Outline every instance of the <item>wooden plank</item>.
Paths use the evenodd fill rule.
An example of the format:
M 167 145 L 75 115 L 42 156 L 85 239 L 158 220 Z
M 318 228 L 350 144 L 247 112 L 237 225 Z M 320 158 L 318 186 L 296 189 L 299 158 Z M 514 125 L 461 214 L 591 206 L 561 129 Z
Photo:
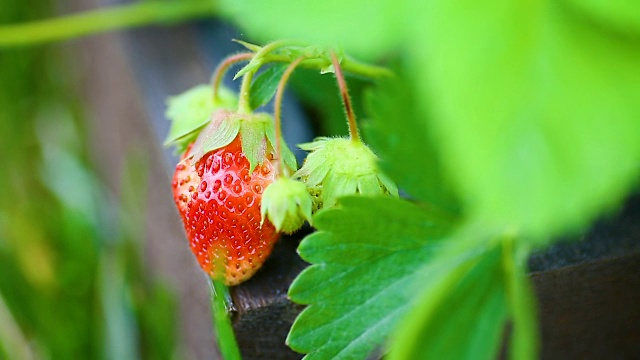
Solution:
M 232 320 L 238 343 L 244 359 L 300 359 L 302 355 L 295 353 L 285 345 L 285 340 L 292 323 L 304 306 L 292 303 L 287 297 L 288 287 L 298 273 L 308 265 L 296 254 L 296 248 L 303 234 L 297 234 L 293 236 L 283 236 L 274 248 L 273 252 L 260 271 L 250 280 L 232 289 L 232 297 L 236 308 Z

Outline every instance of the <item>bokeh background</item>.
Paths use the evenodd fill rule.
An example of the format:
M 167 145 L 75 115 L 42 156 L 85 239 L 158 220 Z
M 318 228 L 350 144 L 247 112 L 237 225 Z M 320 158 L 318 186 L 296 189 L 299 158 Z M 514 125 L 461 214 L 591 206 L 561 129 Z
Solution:
M 171 200 L 170 176 L 175 154 L 161 146 L 169 124 L 164 117 L 164 99 L 208 80 L 216 61 L 235 48 L 231 41 L 234 31 L 222 23 L 206 22 L 184 26 L 158 27 L 95 36 L 56 44 L 0 49 L 0 359 L 214 359 L 219 357 L 212 334 L 207 283 L 188 249 Z M 60 1 L 40 0 L 28 1 L 2 1 L 0 23 L 16 23 L 110 5 L 96 0 Z

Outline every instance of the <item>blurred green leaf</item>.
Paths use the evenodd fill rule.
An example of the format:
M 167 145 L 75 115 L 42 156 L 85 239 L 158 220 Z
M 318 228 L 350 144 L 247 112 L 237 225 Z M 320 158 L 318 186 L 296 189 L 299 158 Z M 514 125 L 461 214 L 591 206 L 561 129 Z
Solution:
M 171 120 L 171 127 L 165 141 L 165 145 L 176 145 L 178 153 L 182 153 L 190 143 L 194 142 L 200 131 L 211 119 L 212 113 L 216 110 L 220 109 L 233 110 L 237 107 L 237 97 L 235 93 L 223 86 L 218 87 L 218 99 L 214 101 L 212 89 L 210 85 L 199 85 L 168 99 L 167 104 L 166 117 Z
M 172 121 L 170 130 L 165 141 L 166 145 L 178 142 L 181 148 L 186 148 L 187 143 L 189 143 L 194 139 L 180 140 L 207 124 L 210 118 L 214 108 L 213 101 L 213 93 L 210 85 L 203 84 L 190 89 L 167 100 L 167 104 L 166 117 Z
M 423 101 L 419 104 L 423 113 L 433 113 L 432 121 L 446 167 L 471 215 L 489 226 L 513 226 L 528 234 L 544 238 L 562 231 L 584 225 L 606 207 L 617 204 L 638 174 L 640 153 L 640 40 L 604 30 L 559 2 L 529 3 L 496 0 L 489 2 L 472 2 L 431 1 L 416 5 L 409 20 L 420 45 L 411 49 L 411 69 L 414 76 L 414 87 Z
M 281 77 L 287 67 L 287 64 L 276 64 L 269 67 L 257 76 L 251 85 L 250 92 L 250 105 L 251 109 L 255 109 L 268 103 L 274 95 Z
M 404 22 L 402 16 L 406 8 L 394 1 L 366 1 L 362 0 L 342 1 L 335 0 L 323 1 L 297 1 L 277 0 L 273 1 L 241 0 L 222 0 L 220 4 L 221 11 L 228 17 L 238 22 L 253 39 L 258 39 L 263 42 L 280 38 L 303 40 L 318 46 L 345 47 L 352 54 L 371 58 L 384 53 L 390 48 L 394 48 L 403 38 Z
M 603 0 L 565 0 L 567 6 L 574 7 L 568 11 L 575 11 L 578 16 L 584 16 L 588 17 L 588 21 L 591 21 L 609 30 L 618 31 L 625 35 L 635 37 L 637 41 L 640 36 L 640 8 L 636 0 L 619 0 L 615 1 Z
M 313 265 L 302 272 L 294 281 L 289 290 L 289 296 L 295 302 L 309 305 L 297 318 L 287 339 L 288 345 L 294 350 L 308 354 L 307 359 L 350 358 L 364 358 L 383 342 L 391 329 L 413 304 L 417 282 L 433 269 L 425 268 L 424 264 L 438 252 L 451 228 L 451 220 L 440 216 L 406 201 L 384 197 L 378 198 L 349 197 L 342 198 L 340 207 L 320 212 L 314 218 L 314 224 L 319 231 L 305 238 L 299 248 L 300 255 Z
M 137 344 L 134 350 L 119 341 L 109 343 L 138 358 L 159 359 L 172 357 L 175 348 L 172 294 L 162 293 L 145 272 L 130 270 L 139 265 L 139 253 L 120 248 L 115 251 L 107 246 L 120 237 L 128 245 L 142 233 L 117 228 L 120 223 L 123 228 L 134 226 L 134 220 L 145 219 L 143 208 L 118 206 L 93 172 L 89 162 L 88 142 L 81 94 L 69 61 L 73 53 L 52 47 L 0 50 L 0 109 L 0 166 L 3 170 L 0 187 L 9 196 L 0 196 L 0 295 L 4 301 L 6 313 L 12 318 L 28 346 L 21 350 L 31 352 L 34 358 L 68 359 L 99 359 L 104 357 L 107 337 L 98 276 L 101 258 L 110 257 L 121 267 L 111 275 L 113 287 L 107 287 L 114 302 L 125 316 L 110 319 L 110 323 L 125 324 L 130 328 L 112 330 Z M 50 1 L 37 0 L 30 2 L 9 2 L 0 13 L 1 23 L 44 18 L 52 14 Z M 20 358 L 21 354 L 1 344 L 0 359 L 5 352 L 8 359 Z M 143 307 L 158 311 L 150 321 L 139 311 Z M 144 183 L 136 183 L 135 194 L 146 194 Z M 147 346 L 162 344 L 157 353 Z M 119 222 L 116 214 L 121 214 L 127 223 Z M 166 327 L 155 331 L 156 324 Z M 140 212 L 133 214 L 128 211 L 133 208 Z M 9 323 L 2 320 L 2 326 L 7 327 Z M 2 343 L 10 340 L 3 336 Z
M 423 290 L 424 295 L 419 304 L 399 325 L 392 344 L 389 358 L 393 360 L 416 359 L 489 359 L 496 358 L 503 338 L 503 330 L 509 313 L 504 284 L 505 277 L 501 265 L 502 256 L 501 246 L 493 246 L 483 252 L 473 249 L 474 254 L 460 262 L 443 267 L 447 270 L 433 276 L 439 279 L 427 284 Z M 451 259 L 445 258 L 445 261 L 451 263 Z
M 417 199 L 456 214 L 459 210 L 457 200 L 454 196 L 449 182 L 445 178 L 440 159 L 437 154 L 434 141 L 419 111 L 418 102 L 408 83 L 410 80 L 402 74 L 394 78 L 381 80 L 373 90 L 368 93 L 367 102 L 370 118 L 364 125 L 364 133 L 366 139 L 381 159 L 380 167 L 386 173 L 397 183 L 399 187 Z
M 506 240 L 505 244 L 508 248 L 503 260 L 508 278 L 506 281 L 507 287 L 508 300 L 512 313 L 512 335 L 509 347 L 509 354 L 511 359 L 526 360 L 539 359 L 540 337 L 538 323 L 538 318 L 535 294 L 533 290 L 533 285 L 531 279 L 528 275 L 527 267 L 527 263 L 529 256 L 529 252 L 522 248 L 511 249 L 515 241 Z

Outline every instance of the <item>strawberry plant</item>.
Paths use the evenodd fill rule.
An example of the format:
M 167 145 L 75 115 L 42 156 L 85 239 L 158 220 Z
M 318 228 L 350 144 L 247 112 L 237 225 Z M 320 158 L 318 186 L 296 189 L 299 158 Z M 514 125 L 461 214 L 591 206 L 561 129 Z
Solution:
M 234 286 L 258 271 L 281 231 L 293 232 L 307 220 L 317 231 L 302 240 L 298 252 L 311 265 L 296 278 L 289 290 L 290 300 L 307 306 L 295 322 L 285 342 L 309 359 L 366 358 L 377 351 L 393 359 L 436 358 L 496 358 L 506 337 L 509 357 L 520 359 L 537 358 L 539 345 L 535 303 L 526 269 L 531 252 L 544 249 L 561 236 L 582 231 L 597 217 L 616 208 L 637 182 L 640 158 L 640 14 L 630 2 L 609 3 L 565 1 L 545 3 L 445 1 L 406 2 L 348 0 L 335 7 L 322 2 L 223 0 L 209 7 L 196 0 L 185 3 L 174 19 L 206 15 L 212 10 L 236 22 L 252 40 L 266 42 L 264 47 L 241 41 L 248 51 L 226 58 L 214 74 L 212 86 L 195 88 L 171 100 L 167 114 L 174 121 L 167 141 L 185 154 L 175 171 L 173 194 L 192 249 L 203 269 L 213 276 L 216 293 L 226 293 L 219 281 Z M 342 100 L 350 135 L 346 138 L 322 137 L 300 147 L 311 152 L 299 169 L 281 135 L 281 99 L 287 80 L 298 66 L 335 75 L 338 85 L 334 95 Z M 365 117 L 357 121 L 348 88 L 349 76 L 364 78 L 369 84 L 366 93 L 354 96 L 366 109 Z M 221 75 L 237 62 L 248 62 L 235 75 L 243 81 L 237 97 L 221 86 Z M 25 43 L 15 28 L 0 28 L 0 44 Z M 82 33 L 41 33 L 34 41 L 54 40 Z M 257 111 L 275 95 L 273 115 Z M 138 7 L 131 6 L 128 26 L 134 25 Z M 169 9 L 173 2 L 157 3 L 155 9 Z M 148 22 L 166 21 L 168 17 L 156 16 Z

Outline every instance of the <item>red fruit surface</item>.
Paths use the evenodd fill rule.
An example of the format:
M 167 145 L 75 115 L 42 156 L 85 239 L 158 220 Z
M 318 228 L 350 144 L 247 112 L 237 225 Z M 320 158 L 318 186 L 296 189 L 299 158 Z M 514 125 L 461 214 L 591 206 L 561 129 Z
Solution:
M 193 166 L 188 160 L 180 162 L 176 167 L 173 182 L 174 200 L 180 213 L 192 250 L 203 270 L 215 278 L 224 280 L 227 285 L 236 285 L 252 276 L 262 265 L 270 253 L 279 235 L 272 224 L 267 219 L 261 227 L 260 205 L 264 189 L 276 179 L 273 153 L 249 175 L 249 162 L 242 150 L 240 135 L 231 143 L 220 149 L 209 152 Z M 183 158 L 187 158 L 190 151 L 189 147 Z

